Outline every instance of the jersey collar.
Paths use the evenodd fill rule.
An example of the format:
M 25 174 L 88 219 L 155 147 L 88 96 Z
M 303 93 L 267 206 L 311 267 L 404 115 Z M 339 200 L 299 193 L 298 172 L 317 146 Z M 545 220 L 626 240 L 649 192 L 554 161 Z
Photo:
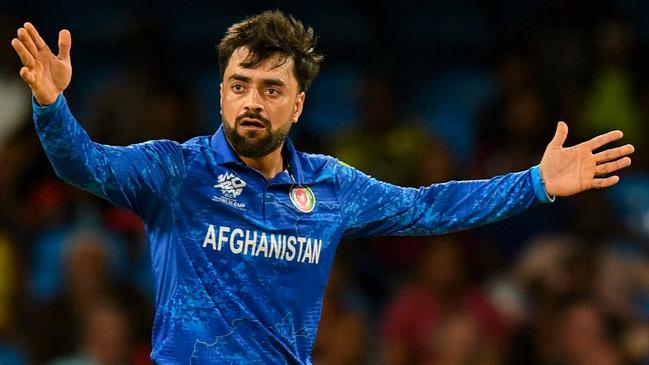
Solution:
M 231 163 L 244 164 L 235 153 L 226 138 L 223 129 L 222 124 L 211 138 L 211 147 L 215 154 L 215 159 L 217 164 L 222 165 Z M 288 173 L 294 178 L 294 182 L 301 186 L 305 184 L 304 175 L 298 154 L 298 153 L 289 137 L 285 141 L 283 149 L 284 156 L 288 158 Z

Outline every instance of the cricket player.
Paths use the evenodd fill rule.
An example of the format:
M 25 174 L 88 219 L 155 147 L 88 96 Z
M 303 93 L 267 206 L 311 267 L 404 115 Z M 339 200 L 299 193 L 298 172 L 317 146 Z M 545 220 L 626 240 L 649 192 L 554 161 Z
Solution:
M 524 171 L 484 180 L 449 182 L 418 188 L 405 188 L 378 181 L 332 157 L 298 152 L 286 135 L 298 120 L 304 108 L 306 92 L 318 72 L 322 58 L 314 49 L 315 37 L 312 29 L 278 11 L 268 11 L 230 26 L 218 49 L 222 82 L 220 86 L 221 125 L 212 136 L 196 137 L 184 143 L 158 140 L 122 147 L 94 143 L 72 115 L 63 94 L 71 79 L 71 33 L 66 30 L 59 31 L 59 54 L 55 56 L 31 23 L 25 23 L 11 43 L 23 63 L 20 74 L 32 91 L 35 127 L 47 155 L 59 178 L 137 213 L 145 223 L 156 283 L 156 312 L 152 335 L 152 359 L 159 364 L 310 364 L 327 279 L 339 240 L 346 238 L 380 235 L 433 235 L 475 227 L 511 216 L 539 203 L 551 202 L 555 196 L 568 196 L 588 189 L 612 186 L 620 179 L 611 173 L 631 165 L 632 144 L 593 153 L 597 149 L 622 137 L 622 131 L 613 131 L 572 147 L 563 147 L 569 128 L 561 121 L 539 164 Z

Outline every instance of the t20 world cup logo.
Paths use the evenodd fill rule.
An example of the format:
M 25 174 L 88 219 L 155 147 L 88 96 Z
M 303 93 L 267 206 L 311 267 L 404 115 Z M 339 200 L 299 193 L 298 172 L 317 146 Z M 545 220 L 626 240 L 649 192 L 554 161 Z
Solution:
M 214 187 L 220 189 L 223 195 L 226 197 L 233 199 L 241 194 L 246 184 L 242 179 L 235 175 L 229 172 L 227 172 L 218 176 L 218 184 L 214 185 Z

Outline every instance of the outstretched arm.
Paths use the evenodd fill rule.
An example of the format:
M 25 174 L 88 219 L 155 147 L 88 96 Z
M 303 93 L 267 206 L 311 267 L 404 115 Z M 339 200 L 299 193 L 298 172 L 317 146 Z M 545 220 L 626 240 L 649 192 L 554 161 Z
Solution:
M 630 144 L 615 148 L 607 149 L 600 152 L 593 152 L 604 146 L 623 137 L 623 133 L 618 130 L 609 132 L 595 137 L 590 140 L 571 147 L 563 147 L 568 134 L 568 127 L 566 123 L 559 122 L 553 139 L 547 147 L 540 164 L 541 173 L 545 183 L 548 194 L 555 196 L 569 196 L 587 190 L 595 188 L 604 188 L 614 185 L 619 181 L 619 177 L 611 174 L 623 168 L 630 166 L 632 159 L 627 156 L 634 152 L 634 146 Z
M 346 227 L 345 234 L 349 237 L 380 235 L 425 235 L 445 233 L 475 227 L 506 218 L 540 202 L 550 202 L 554 196 L 569 196 L 588 189 L 608 187 L 618 182 L 619 177 L 607 175 L 630 165 L 631 161 L 628 156 L 635 149 L 630 145 L 594 152 L 605 145 L 622 137 L 622 132 L 615 131 L 604 134 L 572 147 L 563 147 L 568 132 L 566 123 L 560 122 L 554 137 L 547 147 L 540 165 L 523 172 L 494 177 L 488 180 L 454 181 L 416 189 L 399 187 L 379 181 L 343 164 L 337 164 L 335 168 L 338 184 L 343 223 Z
M 185 168 L 183 151 L 180 145 L 171 141 L 154 141 L 123 147 L 110 146 L 94 143 L 73 116 L 68 107 L 63 92 L 70 83 L 72 72 L 70 59 L 71 37 L 69 30 L 59 31 L 59 56 L 54 55 L 31 23 L 25 23 L 24 27 L 18 30 L 18 38 L 14 38 L 11 43 L 23 63 L 20 74 L 32 91 L 35 127 L 44 149 L 57 175 L 66 181 L 121 206 L 129 207 L 145 218 L 157 211 L 157 203 L 164 203 L 175 195 L 175 189 L 184 178 Z
M 345 229 L 344 235 L 349 238 L 383 235 L 415 235 L 420 236 L 446 233 L 463 230 L 487 224 L 516 214 L 540 202 L 550 202 L 543 186 L 538 165 L 526 171 L 494 177 L 488 180 L 451 181 L 418 188 L 405 188 L 379 181 L 353 168 L 340 164 L 334 167 L 338 183 L 338 194 L 342 215 L 342 222 Z

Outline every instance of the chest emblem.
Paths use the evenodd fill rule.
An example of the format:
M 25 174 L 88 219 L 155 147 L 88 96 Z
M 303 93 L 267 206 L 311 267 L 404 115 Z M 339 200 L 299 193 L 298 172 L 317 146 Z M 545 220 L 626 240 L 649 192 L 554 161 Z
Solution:
M 293 186 L 290 191 L 289 194 L 291 201 L 298 210 L 305 213 L 309 213 L 314 209 L 316 201 L 315 197 L 312 191 L 309 187 L 305 186 L 306 187 Z
M 234 199 L 241 194 L 246 184 L 242 179 L 232 173 L 228 172 L 218 176 L 218 184 L 214 185 L 214 187 L 220 189 L 223 195 L 226 197 Z
M 212 200 L 229 205 L 236 208 L 241 209 L 245 208 L 245 204 L 236 201 L 236 198 L 242 194 L 243 190 L 246 186 L 245 182 L 235 174 L 228 172 L 218 175 L 217 182 L 213 187 L 221 191 L 221 195 L 212 196 Z

